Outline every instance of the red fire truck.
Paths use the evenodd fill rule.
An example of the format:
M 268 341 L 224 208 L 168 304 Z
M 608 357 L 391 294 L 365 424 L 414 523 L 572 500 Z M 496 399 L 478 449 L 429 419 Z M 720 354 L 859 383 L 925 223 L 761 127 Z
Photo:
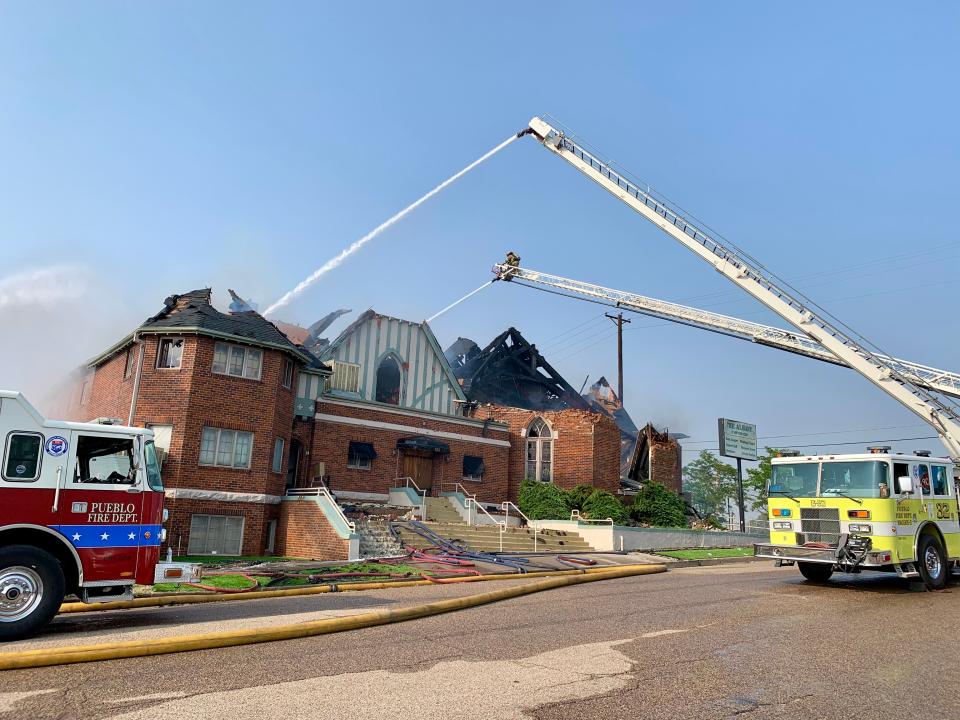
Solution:
M 0 391 L 0 438 L 4 444 L 0 468 L 0 641 L 29 636 L 53 618 L 66 595 L 77 595 L 82 602 L 132 599 L 134 583 L 153 584 L 157 576 L 193 580 L 191 567 L 159 564 L 160 546 L 165 536 L 162 482 L 152 430 L 102 423 L 79 423 L 47 420 L 18 392 Z

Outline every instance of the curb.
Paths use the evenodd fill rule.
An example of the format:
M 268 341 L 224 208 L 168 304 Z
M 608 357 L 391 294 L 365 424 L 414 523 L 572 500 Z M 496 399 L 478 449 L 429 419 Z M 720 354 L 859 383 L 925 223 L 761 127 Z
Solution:
M 225 631 L 160 639 L 140 640 L 24 651 L 11 653 L 0 653 L 0 670 L 9 670 L 147 656 L 302 638 L 406 621 L 460 610 L 567 586 L 665 572 L 666 565 L 636 565 L 610 568 L 603 571 L 543 579 L 517 586 L 490 591 L 465 597 L 439 601 L 411 607 L 253 630 Z
M 116 601 L 93 604 L 75 602 L 62 604 L 58 614 L 79 613 L 203 603 L 268 599 L 295 596 L 302 596 L 335 592 L 374 590 L 436 585 L 434 581 L 418 579 L 387 582 L 349 583 L 305 586 L 278 590 L 269 590 L 227 594 L 182 594 L 137 598 L 131 601 Z M 506 573 L 459 577 L 446 579 L 444 584 L 565 576 L 601 573 L 611 569 L 648 567 L 644 565 L 631 565 L 596 567 L 522 573 Z
M 759 558 L 747 556 L 742 557 L 713 558 L 694 560 L 678 560 L 668 565 L 671 569 L 676 568 L 717 566 L 722 565 L 761 562 L 769 558 Z

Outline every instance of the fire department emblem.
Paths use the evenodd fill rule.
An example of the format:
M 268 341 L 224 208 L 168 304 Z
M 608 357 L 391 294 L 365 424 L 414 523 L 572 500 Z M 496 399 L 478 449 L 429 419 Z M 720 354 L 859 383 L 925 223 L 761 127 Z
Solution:
M 58 457 L 66 454 L 68 449 L 68 442 L 63 436 L 52 436 L 46 441 L 45 448 L 46 453 L 54 457 Z

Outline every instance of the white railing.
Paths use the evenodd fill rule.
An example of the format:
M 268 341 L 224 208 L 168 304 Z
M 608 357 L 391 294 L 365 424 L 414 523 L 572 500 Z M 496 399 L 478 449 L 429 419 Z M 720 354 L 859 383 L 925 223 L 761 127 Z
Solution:
M 534 524 L 532 522 L 529 517 L 524 514 L 516 504 L 510 501 L 504 501 L 501 505 L 501 507 L 504 511 L 505 520 L 504 518 L 505 525 L 509 525 L 509 515 L 510 507 L 514 508 L 519 516 L 523 518 L 529 528 L 532 528 L 533 532 L 534 546 L 534 552 L 537 552 L 538 537 L 539 528 Z
M 582 517 L 579 510 L 575 509 L 571 511 L 570 520 L 585 523 L 608 524 L 612 526 L 614 522 L 612 518 L 598 519 L 593 519 Z
M 467 498 L 466 503 L 468 509 L 473 508 L 479 509 L 482 512 L 490 519 L 492 523 L 497 525 L 499 529 L 499 544 L 500 552 L 503 552 L 503 541 L 506 530 L 506 522 L 502 520 L 498 520 L 491 515 L 483 505 L 478 502 L 475 498 Z M 472 522 L 469 524 L 473 525 L 477 523 Z M 473 518 L 473 514 L 471 514 L 471 519 Z
M 452 487 L 454 488 L 453 492 L 460 492 L 467 498 L 476 499 L 476 493 L 470 493 L 460 482 L 448 482 L 446 483 L 441 483 L 441 492 L 448 492 L 444 488 Z
M 356 532 L 356 526 L 354 522 L 349 520 L 333 496 L 326 487 L 317 487 L 313 488 L 292 488 L 287 490 L 286 496 L 314 496 L 323 497 L 328 500 L 337 515 L 340 519 L 352 532 Z
M 405 481 L 404 487 L 412 487 L 419 495 L 420 493 L 422 499 L 420 509 L 421 521 L 426 522 L 427 518 L 427 509 L 426 505 L 427 491 L 420 488 L 413 479 L 414 478 L 408 476 L 403 478 L 397 478 L 394 482 L 398 482 L 401 480 Z

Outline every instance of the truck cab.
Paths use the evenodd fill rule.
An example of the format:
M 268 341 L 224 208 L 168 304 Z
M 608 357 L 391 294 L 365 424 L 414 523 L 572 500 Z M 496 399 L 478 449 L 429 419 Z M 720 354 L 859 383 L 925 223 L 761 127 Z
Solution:
M 755 545 L 755 556 L 773 559 L 780 565 L 796 565 L 808 581 L 825 582 L 834 571 L 851 572 L 870 570 L 893 572 L 904 578 L 921 578 L 930 590 L 943 588 L 954 564 L 960 559 L 960 521 L 953 461 L 922 454 L 891 453 L 885 446 L 862 454 L 773 458 L 771 477 L 768 486 L 768 515 L 770 542 Z
M 0 632 L 0 641 L 30 635 L 54 617 L 65 595 L 76 595 L 84 602 L 130 599 L 134 584 L 153 584 L 164 532 L 163 488 L 152 430 L 105 423 L 77 423 L 45 419 L 19 392 L 0 391 Z

